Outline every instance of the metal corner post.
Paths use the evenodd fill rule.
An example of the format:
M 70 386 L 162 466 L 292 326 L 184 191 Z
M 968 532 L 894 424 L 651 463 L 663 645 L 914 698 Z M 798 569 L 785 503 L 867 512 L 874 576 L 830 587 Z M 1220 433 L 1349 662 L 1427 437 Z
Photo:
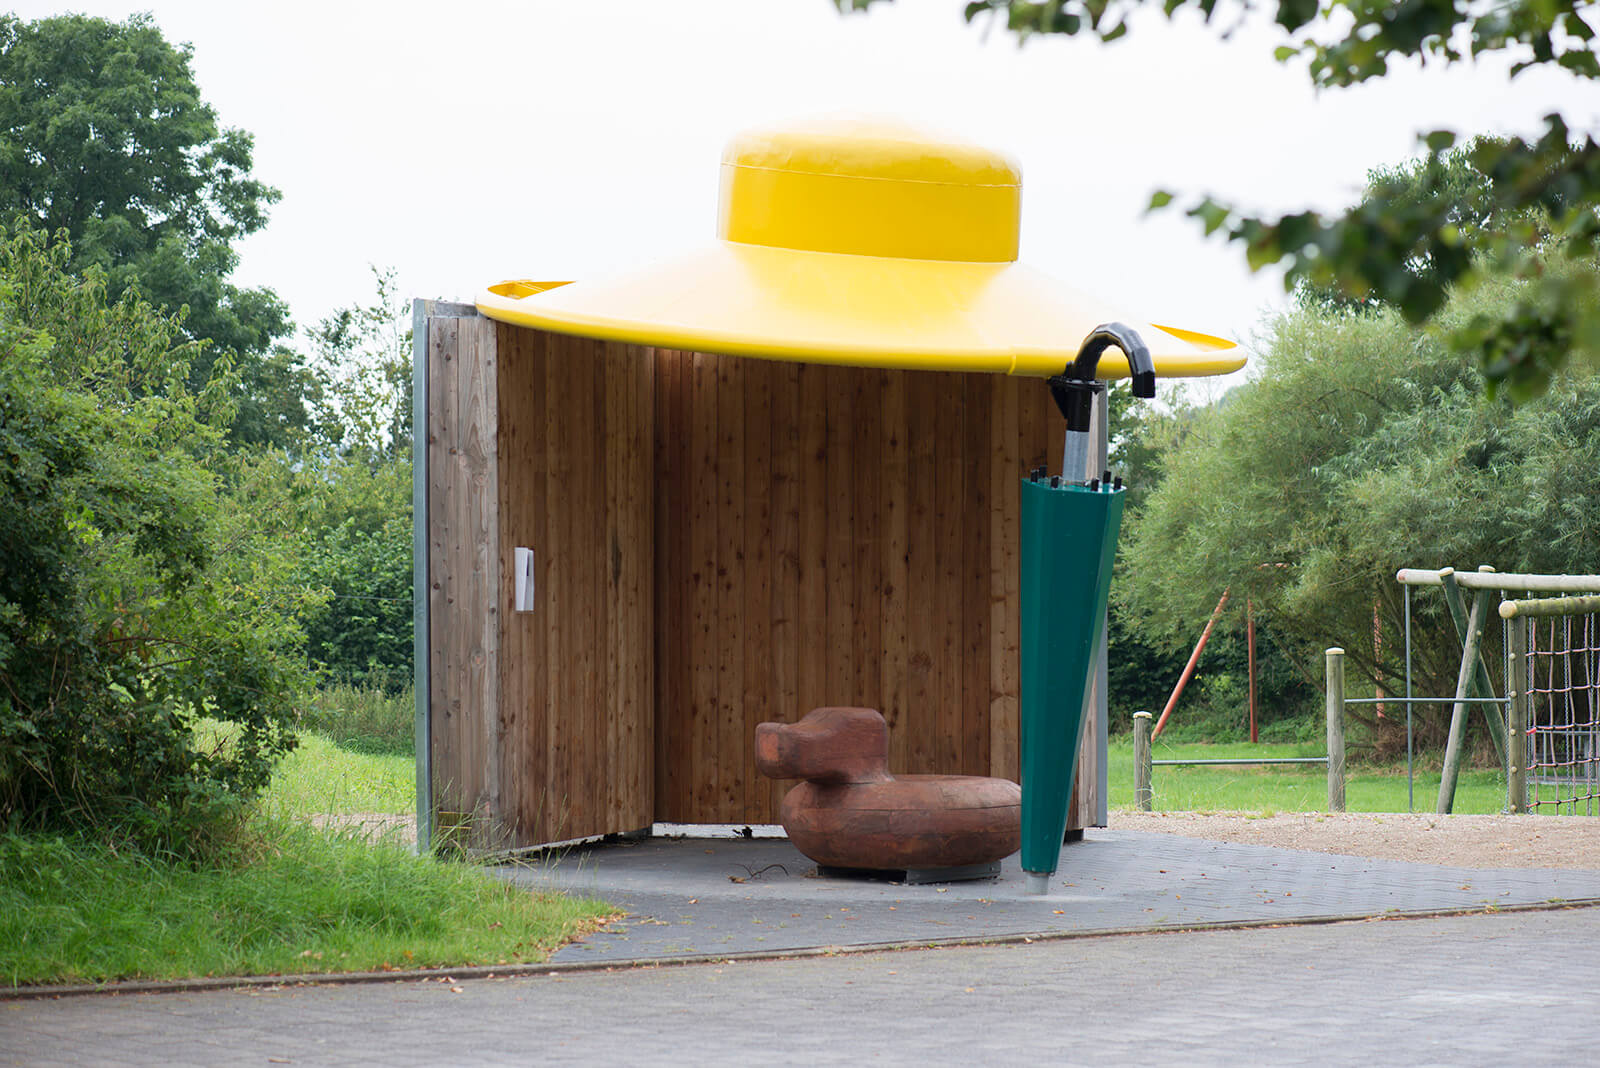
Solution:
M 1096 792 L 1097 808 L 1095 826 L 1105 827 L 1109 822 L 1109 720 L 1108 625 L 1109 605 L 1102 611 L 1100 640 L 1095 679 L 1095 718 L 1097 753 L 1095 764 L 1097 772 Z M 1092 423 L 1098 428 L 1093 434 L 1096 445 L 1094 464 L 1084 475 L 1092 479 L 1109 467 L 1109 389 L 1096 396 Z
M 1099 656 L 1094 668 L 1093 707 L 1096 752 L 1093 826 L 1108 826 L 1109 790 L 1108 607 L 1101 615 Z M 1094 393 L 1090 415 L 1090 430 L 1087 435 L 1068 433 L 1063 441 L 1062 476 L 1070 480 L 1080 475 L 1085 481 L 1100 477 L 1109 465 L 1109 388 Z

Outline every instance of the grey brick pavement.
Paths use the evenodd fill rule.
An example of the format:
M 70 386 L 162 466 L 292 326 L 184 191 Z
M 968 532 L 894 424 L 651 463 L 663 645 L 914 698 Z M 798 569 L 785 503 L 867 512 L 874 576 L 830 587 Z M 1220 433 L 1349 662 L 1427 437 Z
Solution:
M 1600 946 L 1600 908 L 1561 911 L 1241 930 L 1146 934 L 822 958 L 553 973 L 524 978 L 90 997 L 0 1003 L 0 1064 L 145 1065 L 643 1063 L 690 1064 L 955 1061 L 1068 1063 L 1585 1064 L 1596 1027 L 1587 1006 L 1589 973 Z M 501 873 L 526 884 L 594 892 L 631 910 L 627 921 L 557 954 L 558 961 L 591 963 L 820 947 L 1101 932 L 1498 907 L 1600 898 L 1600 872 L 1479 870 L 1407 864 L 1126 831 L 1090 831 L 1086 842 L 1066 848 L 1049 896 L 1026 895 L 1013 858 L 999 879 L 940 887 L 822 878 L 784 840 L 654 840 L 587 851 Z
M 1262 929 L 1118 936 L 1043 943 L 567 974 L 551 977 L 158 995 L 102 996 L 0 1004 L 0 1063 L 36 1065 L 296 1065 L 903 1063 L 1549 1065 L 1588 1063 L 1595 1032 L 1587 983 L 1600 941 L 1600 908 Z
M 628 920 L 557 953 L 557 961 L 615 961 L 784 950 L 812 946 L 844 946 L 1057 933 L 1360 916 L 1600 899 L 1600 872 L 1548 870 L 1481 870 L 1416 864 L 1205 840 L 1147 832 L 1090 829 L 1084 842 L 1065 847 L 1049 896 L 1026 894 L 1016 856 L 1007 859 L 1001 879 L 941 886 L 914 886 L 814 876 L 815 867 L 783 839 L 753 840 L 655 839 L 572 853 L 557 864 L 504 872 L 523 884 L 590 892 L 629 910 Z

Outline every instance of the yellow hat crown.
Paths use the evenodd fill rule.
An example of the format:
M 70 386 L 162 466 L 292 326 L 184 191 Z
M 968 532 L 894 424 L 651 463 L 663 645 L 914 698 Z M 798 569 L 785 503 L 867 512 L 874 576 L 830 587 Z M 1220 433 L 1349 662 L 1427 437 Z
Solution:
M 943 261 L 1010 262 L 1017 258 L 1020 227 L 1021 174 L 1016 163 L 997 152 L 904 125 L 856 119 L 823 119 L 751 130 L 734 137 L 723 153 L 717 237 L 733 242 L 819 252 Z

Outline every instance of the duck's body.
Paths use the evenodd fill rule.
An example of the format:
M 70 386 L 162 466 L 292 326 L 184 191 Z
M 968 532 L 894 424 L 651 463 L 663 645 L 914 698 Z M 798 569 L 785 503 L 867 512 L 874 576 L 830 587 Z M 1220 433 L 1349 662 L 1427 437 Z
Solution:
M 757 763 L 763 773 L 775 778 L 805 777 L 783 800 L 780 818 L 795 848 L 820 864 L 831 867 L 877 870 L 922 870 L 991 864 L 1019 849 L 1021 788 L 1010 780 L 972 776 L 936 775 L 893 776 L 886 770 L 887 727 L 877 710 L 858 708 L 820 708 L 796 724 L 764 723 L 757 728 Z
M 1008 780 L 973 776 L 911 775 L 871 784 L 838 784 L 800 783 L 784 797 L 780 819 L 795 848 L 820 864 L 833 867 L 891 870 L 969 866 L 994 862 L 1018 850 L 1020 843 L 1020 786 Z

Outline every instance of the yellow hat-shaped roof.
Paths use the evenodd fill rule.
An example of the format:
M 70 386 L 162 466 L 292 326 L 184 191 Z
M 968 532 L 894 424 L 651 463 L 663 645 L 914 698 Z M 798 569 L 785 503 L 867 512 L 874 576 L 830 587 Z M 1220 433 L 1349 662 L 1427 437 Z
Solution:
M 1049 376 L 1062 373 L 1092 330 L 1113 319 L 1132 326 L 1149 347 L 1158 376 L 1220 375 L 1244 365 L 1235 342 L 1121 314 L 1017 261 L 1022 181 L 1017 163 L 993 151 L 903 125 L 856 119 L 821 119 L 747 131 L 733 138 L 723 153 L 716 241 L 701 249 L 628 273 L 570 284 L 511 280 L 490 286 L 476 298 L 480 311 L 495 319 L 565 333 L 668 348 L 843 365 Z M 1127 375 L 1127 360 L 1109 351 L 1097 366 L 1102 378 Z

